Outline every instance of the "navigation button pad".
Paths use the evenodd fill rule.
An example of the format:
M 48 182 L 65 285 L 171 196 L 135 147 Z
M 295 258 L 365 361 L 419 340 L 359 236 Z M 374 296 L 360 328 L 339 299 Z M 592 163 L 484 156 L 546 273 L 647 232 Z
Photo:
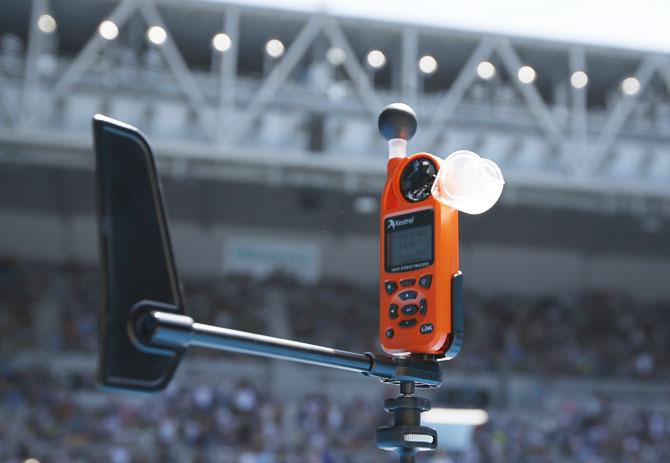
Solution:
M 389 307 L 389 317 L 390 319 L 394 319 L 398 318 L 398 305 L 394 304 L 391 304 Z
M 394 293 L 397 289 L 397 284 L 393 281 L 384 281 L 384 285 L 386 293 L 390 295 Z
M 417 320 L 415 319 L 407 319 L 400 322 L 399 321 L 399 326 L 403 328 L 406 328 L 414 326 L 417 324 Z
M 428 274 L 424 275 L 419 278 L 419 286 L 420 286 L 427 289 L 430 288 L 431 282 L 432 284 L 432 275 Z
M 415 299 L 417 296 L 417 292 L 412 290 L 407 290 L 409 291 L 404 291 L 399 294 L 400 299 L 404 301 L 407 300 L 411 299 Z

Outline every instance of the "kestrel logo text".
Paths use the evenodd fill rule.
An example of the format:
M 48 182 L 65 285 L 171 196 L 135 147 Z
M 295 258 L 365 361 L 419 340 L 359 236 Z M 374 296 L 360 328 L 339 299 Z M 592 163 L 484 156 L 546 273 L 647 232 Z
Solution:
M 410 218 L 400 220 L 396 219 L 388 219 L 387 224 L 387 228 L 395 230 L 396 228 L 400 226 L 412 224 L 414 221 L 414 217 L 410 217 Z

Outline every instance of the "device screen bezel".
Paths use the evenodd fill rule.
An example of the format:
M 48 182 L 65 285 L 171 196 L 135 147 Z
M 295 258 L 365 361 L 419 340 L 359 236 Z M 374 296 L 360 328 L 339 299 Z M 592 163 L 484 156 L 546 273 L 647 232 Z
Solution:
M 434 225 L 435 217 L 435 213 L 433 208 L 427 208 L 402 214 L 385 217 L 383 222 L 384 244 L 384 268 L 387 273 L 395 273 L 408 272 L 421 269 L 429 266 L 434 263 L 435 255 L 435 229 Z M 430 245 L 430 259 L 393 266 L 390 265 L 390 249 L 391 237 L 394 231 L 406 230 L 420 227 L 430 225 L 431 234 Z M 400 222 L 404 222 L 400 229 L 396 225 L 394 229 L 391 221 Z

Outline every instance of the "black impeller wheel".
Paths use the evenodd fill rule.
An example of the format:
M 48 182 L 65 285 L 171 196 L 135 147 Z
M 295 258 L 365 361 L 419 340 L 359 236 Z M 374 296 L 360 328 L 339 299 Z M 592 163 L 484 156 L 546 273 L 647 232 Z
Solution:
M 426 199 L 429 195 L 437 174 L 438 168 L 432 160 L 426 157 L 419 157 L 408 164 L 404 169 L 401 175 L 400 182 L 400 188 L 403 195 L 409 202 L 417 202 Z

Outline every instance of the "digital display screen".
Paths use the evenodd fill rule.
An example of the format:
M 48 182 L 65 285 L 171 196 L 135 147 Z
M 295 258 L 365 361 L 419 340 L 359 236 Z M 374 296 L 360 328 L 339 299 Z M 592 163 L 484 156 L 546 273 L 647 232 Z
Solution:
M 433 225 L 421 225 L 401 230 L 397 230 L 389 233 L 388 242 L 388 266 L 392 268 L 397 268 L 403 270 L 421 267 L 417 264 L 426 263 L 427 266 L 433 259 Z
M 398 230 L 390 234 L 389 239 L 389 266 L 396 267 L 422 262 L 431 261 L 433 258 L 433 227 L 429 225 L 409 228 L 405 230 Z
M 384 266 L 386 272 L 405 272 L 423 268 L 432 265 L 434 260 L 434 230 L 435 214 L 433 208 L 427 208 L 404 214 L 385 217 L 383 223 L 385 239 Z

